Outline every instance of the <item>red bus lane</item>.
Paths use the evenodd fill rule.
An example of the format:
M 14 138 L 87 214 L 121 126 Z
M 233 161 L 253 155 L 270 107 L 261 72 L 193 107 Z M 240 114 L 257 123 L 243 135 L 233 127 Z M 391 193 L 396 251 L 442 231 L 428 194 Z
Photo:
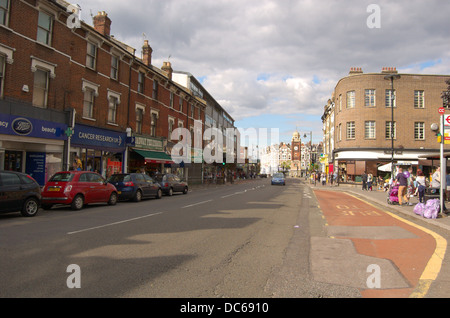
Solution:
M 356 287 L 360 290 L 362 297 L 372 298 L 381 297 L 393 297 L 397 298 L 412 297 L 424 297 L 431 283 L 429 279 L 424 284 L 424 278 L 429 278 L 427 273 L 440 270 L 440 262 L 436 267 L 436 253 L 438 242 L 435 237 L 427 230 L 408 221 L 380 209 L 355 197 L 340 192 L 315 190 L 319 205 L 327 224 L 328 245 L 347 242 L 351 246 L 351 250 L 347 247 L 341 249 L 341 256 L 328 251 L 328 255 L 322 255 L 318 251 L 314 259 L 328 261 L 334 257 L 336 267 L 330 270 L 336 271 L 335 275 L 328 278 L 330 283 L 339 283 L 337 276 L 341 271 L 341 276 L 347 277 L 348 285 Z M 321 249 L 323 254 L 327 251 L 322 241 Z M 313 265 L 323 274 L 324 269 L 317 265 Z M 376 282 L 376 278 L 380 281 L 378 286 L 368 283 Z M 379 276 L 368 277 L 376 273 L 377 268 Z M 371 280 L 364 281 L 364 277 Z

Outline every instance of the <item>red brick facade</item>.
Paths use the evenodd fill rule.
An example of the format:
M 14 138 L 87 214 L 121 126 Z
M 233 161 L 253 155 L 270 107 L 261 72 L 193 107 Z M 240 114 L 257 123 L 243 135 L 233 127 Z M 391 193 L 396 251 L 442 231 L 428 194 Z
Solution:
M 175 128 L 182 126 L 189 129 L 194 126 L 194 120 L 200 120 L 204 124 L 205 102 L 193 96 L 189 90 L 173 82 L 167 72 L 151 65 L 151 47 L 146 48 L 148 53 L 142 60 L 135 56 L 135 50 L 110 36 L 111 21 L 105 12 L 99 12 L 94 19 L 94 28 L 82 22 L 81 27 L 73 29 L 68 28 L 67 19 L 70 13 L 66 12 L 66 8 L 55 1 L 41 0 L 9 0 L 5 23 L 0 25 L 0 52 L 5 58 L 0 100 L 20 102 L 36 113 L 36 107 L 32 106 L 36 70 L 42 70 L 48 73 L 48 84 L 46 88 L 46 102 L 42 111 L 52 110 L 63 113 L 71 109 L 76 110 L 76 123 L 123 133 L 130 127 L 134 134 L 138 130 L 136 120 L 137 109 L 143 110 L 142 127 L 139 135 L 147 136 L 161 139 L 165 145 L 170 145 L 169 134 L 169 121 L 173 122 Z M 95 93 L 92 116 L 85 116 L 84 112 L 85 89 L 93 89 Z M 115 120 L 110 121 L 108 117 L 111 96 L 118 99 Z M 40 12 L 45 12 L 44 17 L 50 17 L 51 24 L 50 31 L 40 26 L 38 20 Z M 152 113 L 157 115 L 156 132 L 151 134 Z M 49 35 L 47 44 L 41 43 L 42 35 Z M 154 96 L 154 85 L 157 81 L 157 96 Z M 89 52 L 94 52 L 91 57 Z

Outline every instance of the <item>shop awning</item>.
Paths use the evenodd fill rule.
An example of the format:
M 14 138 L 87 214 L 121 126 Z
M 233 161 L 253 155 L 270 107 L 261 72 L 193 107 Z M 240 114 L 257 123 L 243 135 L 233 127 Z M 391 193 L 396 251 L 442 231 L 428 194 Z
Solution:
M 133 150 L 144 158 L 146 163 L 155 163 L 170 164 L 174 163 L 171 157 L 164 152 L 150 151 L 143 150 L 139 149 L 133 149 Z

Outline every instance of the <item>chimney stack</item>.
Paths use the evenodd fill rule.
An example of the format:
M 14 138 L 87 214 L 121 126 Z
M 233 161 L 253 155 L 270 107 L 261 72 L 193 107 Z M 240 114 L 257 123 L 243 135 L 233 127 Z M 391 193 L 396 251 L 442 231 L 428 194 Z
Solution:
M 360 67 L 351 67 L 349 74 L 359 74 L 363 73 L 362 68 Z
M 143 63 L 148 66 L 151 66 L 152 51 L 153 51 L 148 42 L 148 40 L 144 40 L 144 44 L 142 48 L 143 59 Z
M 396 67 L 383 67 L 382 69 L 382 73 L 392 73 L 396 74 L 399 72 L 396 69 Z
M 169 79 L 172 80 L 172 76 L 173 70 L 171 66 L 171 63 L 169 62 L 163 62 L 163 65 L 161 69 L 162 71 L 166 72 Z
M 111 22 L 111 21 L 108 17 L 106 12 L 104 11 L 99 11 L 97 15 L 93 17 L 93 19 L 94 29 L 101 34 L 108 37 L 110 36 Z

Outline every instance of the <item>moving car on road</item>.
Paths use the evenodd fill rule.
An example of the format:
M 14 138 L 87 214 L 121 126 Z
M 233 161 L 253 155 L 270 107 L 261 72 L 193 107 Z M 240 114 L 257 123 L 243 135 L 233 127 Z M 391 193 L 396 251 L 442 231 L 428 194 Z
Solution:
M 183 194 L 187 194 L 188 192 L 188 184 L 180 179 L 179 177 L 173 174 L 155 174 L 154 178 L 161 186 L 164 193 L 170 196 L 171 196 L 176 192 L 182 192 Z
M 156 182 L 149 176 L 145 174 L 139 173 L 127 173 L 125 174 L 115 174 L 108 178 L 108 182 L 115 186 L 118 192 L 119 196 L 119 200 L 132 200 L 138 202 L 142 200 L 140 199 L 153 197 L 159 199 L 162 197 L 162 190 L 161 185 Z
M 0 213 L 9 212 L 15 212 L 20 211 L 23 216 L 30 217 L 35 216 L 38 212 L 41 201 L 41 193 L 39 184 L 30 176 L 24 173 L 9 171 L 0 171 Z
M 283 173 L 275 173 L 272 177 L 271 181 L 271 185 L 282 184 L 280 185 L 285 185 L 285 177 Z
M 101 175 L 95 172 L 85 171 L 67 171 L 56 173 L 46 184 L 42 192 L 42 208 L 49 209 L 55 204 L 71 205 L 72 210 L 81 210 L 85 204 L 96 203 L 107 203 L 110 205 L 116 205 L 118 198 L 118 194 L 116 188 L 111 184 L 105 181 Z

